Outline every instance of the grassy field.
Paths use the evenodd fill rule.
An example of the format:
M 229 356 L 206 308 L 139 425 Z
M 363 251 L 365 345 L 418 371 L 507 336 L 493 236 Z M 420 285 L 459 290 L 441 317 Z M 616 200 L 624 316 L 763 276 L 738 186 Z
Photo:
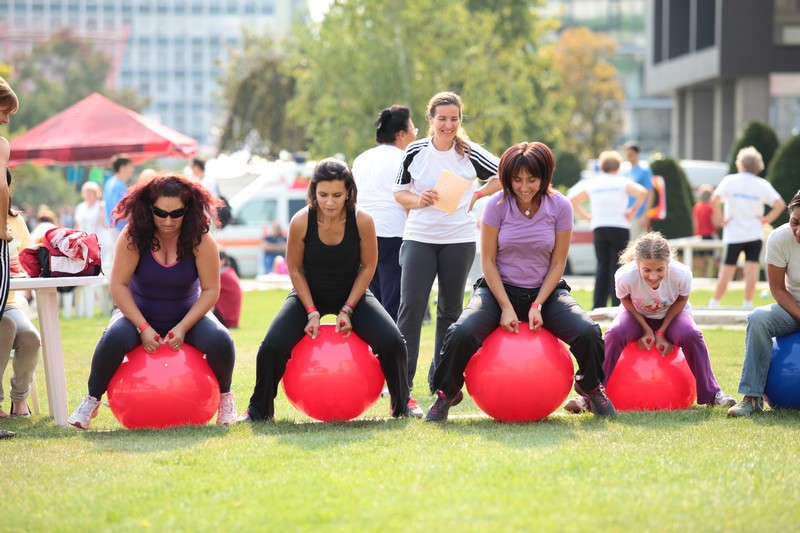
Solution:
M 443 530 L 482 531 L 792 531 L 800 527 L 800 471 L 792 465 L 800 451 L 800 412 L 780 411 L 745 420 L 726 419 L 724 408 L 695 407 L 686 411 L 622 413 L 614 422 L 559 412 L 538 423 L 507 425 L 484 417 L 469 399 L 451 411 L 452 421 L 439 425 L 387 418 L 388 399 L 381 399 L 364 419 L 348 423 L 314 423 L 291 406 L 280 392 L 275 423 L 220 428 L 213 425 L 158 431 L 128 431 L 103 407 L 90 432 L 55 426 L 47 416 L 2 421 L 2 427 L 20 432 L 18 438 L 0 442 L 4 495 L 1 531 L 420 531 Z M 238 357 L 233 383 L 239 410 L 245 409 L 254 381 L 254 357 L 266 328 L 285 295 L 285 291 L 246 292 L 242 325 L 234 332 Z M 62 321 L 70 412 L 85 392 L 92 350 L 106 322 L 99 318 Z M 743 355 L 744 329 L 705 329 L 717 378 L 724 390 L 735 396 Z M 422 391 L 432 348 L 433 326 L 425 326 L 416 391 Z M 47 404 L 42 371 L 37 377 L 44 410 Z M 587 305 L 592 294 L 578 290 L 575 297 Z M 419 401 L 427 409 L 432 397 L 420 392 Z M 731 292 L 726 299 L 738 304 L 742 295 Z M 709 294 L 692 294 L 702 303 Z

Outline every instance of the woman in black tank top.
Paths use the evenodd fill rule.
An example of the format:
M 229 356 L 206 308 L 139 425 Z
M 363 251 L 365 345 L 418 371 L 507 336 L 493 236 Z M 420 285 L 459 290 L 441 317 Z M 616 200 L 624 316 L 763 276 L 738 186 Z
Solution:
M 293 348 L 306 335 L 315 339 L 319 332 L 321 315 L 336 314 L 336 331 L 345 336 L 353 331 L 367 343 L 378 357 L 391 397 L 390 413 L 396 417 L 405 415 L 409 391 L 405 377 L 407 355 L 404 341 L 393 320 L 367 288 L 375 271 L 377 263 L 377 239 L 373 218 L 365 212 L 356 210 L 356 186 L 350 170 L 345 164 L 335 159 L 324 159 L 315 167 L 308 191 L 308 207 L 297 213 L 291 220 L 288 233 L 286 262 L 294 288 L 272 322 L 257 354 L 256 385 L 247 410 L 239 421 L 271 420 L 274 416 L 274 399 Z

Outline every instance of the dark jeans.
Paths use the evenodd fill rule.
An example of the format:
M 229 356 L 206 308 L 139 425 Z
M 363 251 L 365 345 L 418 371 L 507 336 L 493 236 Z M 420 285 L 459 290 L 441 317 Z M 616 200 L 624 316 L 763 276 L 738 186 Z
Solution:
M 619 256 L 626 246 L 630 237 L 630 229 L 615 227 L 601 227 L 593 229 L 593 237 L 597 266 L 593 299 L 593 308 L 606 307 L 610 295 L 612 306 L 618 306 L 620 302 L 615 293 L 614 275 L 618 267 Z
M 378 237 L 378 261 L 376 271 L 368 287 L 395 322 L 397 321 L 400 299 L 401 274 L 402 270 L 399 260 L 400 248 L 402 244 L 402 237 Z
M 258 351 L 256 363 L 256 384 L 247 409 L 252 420 L 272 419 L 274 415 L 274 400 L 293 348 L 303 338 L 308 320 L 306 310 L 294 291 L 292 291 L 274 318 Z M 351 322 L 355 333 L 371 347 L 378 359 L 390 392 L 392 415 L 399 416 L 404 413 L 409 394 L 406 378 L 406 350 L 405 343 L 396 325 L 371 292 L 367 291 L 360 301 L 356 303 Z M 335 305 L 315 298 L 315 303 L 322 315 L 338 313 L 345 300 Z
M 90 375 L 88 381 L 88 391 L 91 396 L 100 399 L 106 391 L 110 381 L 123 361 L 126 354 L 143 343 L 134 325 L 115 308 L 107 327 L 97 344 L 92 358 Z M 206 355 L 206 359 L 219 383 L 221 394 L 230 391 L 235 360 L 235 347 L 229 331 L 210 313 L 201 318 L 186 334 L 184 342 Z
M 474 292 L 466 308 L 459 319 L 448 329 L 443 348 L 433 378 L 434 387 L 451 396 L 461 389 L 464 383 L 464 372 L 470 360 L 489 334 L 499 327 L 502 310 L 482 277 L 476 282 Z M 578 370 L 575 377 L 583 390 L 590 391 L 597 387 L 603 380 L 604 347 L 601 329 L 571 296 L 569 286 L 562 280 L 543 305 L 541 311 L 545 329 L 568 345 L 578 364 Z M 526 289 L 505 285 L 506 291 L 521 323 L 519 327 L 527 327 L 530 305 L 535 299 L 540 289 Z

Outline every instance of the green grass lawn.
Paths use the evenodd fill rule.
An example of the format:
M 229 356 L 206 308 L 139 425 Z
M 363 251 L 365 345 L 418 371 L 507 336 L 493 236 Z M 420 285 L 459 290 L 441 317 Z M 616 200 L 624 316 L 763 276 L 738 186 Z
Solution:
M 800 526 L 800 472 L 795 463 L 800 447 L 800 413 L 793 411 L 769 412 L 749 420 L 727 420 L 724 409 L 697 406 L 686 411 L 622 413 L 613 421 L 557 413 L 538 423 L 508 424 L 487 419 L 468 398 L 452 410 L 453 420 L 440 426 L 388 418 L 388 399 L 382 399 L 360 420 L 348 423 L 314 423 L 291 406 L 280 391 L 274 423 L 219 428 L 213 425 L 157 431 L 130 431 L 121 427 L 107 408 L 102 408 L 89 433 L 55 426 L 48 416 L 2 421 L 2 427 L 20 432 L 17 438 L 0 442 L 4 495 L 1 531 L 284 531 L 288 530 L 385 531 L 792 531 Z M 254 356 L 271 319 L 285 295 L 285 291 L 246 292 L 242 325 L 234 332 L 238 358 L 233 382 L 239 410 L 245 409 L 254 381 Z M 91 353 L 106 321 L 99 318 L 61 321 L 70 412 L 85 393 Z M 724 390 L 735 396 L 743 357 L 744 329 L 705 329 L 717 378 Z M 424 391 L 427 369 L 431 357 L 433 329 L 429 324 L 425 328 L 416 391 Z M 47 406 L 43 371 L 37 376 L 43 409 Z M 577 290 L 578 301 L 587 306 L 592 294 Z M 426 393 L 417 392 L 425 409 L 433 399 Z M 741 294 L 729 293 L 730 302 L 741 302 Z M 703 303 L 709 294 L 692 294 Z

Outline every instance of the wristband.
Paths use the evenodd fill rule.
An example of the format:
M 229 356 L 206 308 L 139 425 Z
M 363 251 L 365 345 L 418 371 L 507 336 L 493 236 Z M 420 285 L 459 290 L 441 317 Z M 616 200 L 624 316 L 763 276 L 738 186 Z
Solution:
M 146 322 L 143 322 L 141 325 L 136 328 L 137 333 L 140 334 L 148 328 L 151 326 Z
M 659 330 L 655 331 L 655 336 L 658 337 L 665 337 L 665 333 L 663 331 Z
M 484 195 L 483 191 L 479 189 L 475 191 L 475 195 L 477 199 L 479 199 L 483 197 Z
M 308 320 L 316 316 L 316 317 L 320 317 L 321 315 L 315 308 L 313 311 L 309 312 L 307 316 Z
M 539 303 L 534 301 L 534 302 L 531 303 L 531 309 L 536 309 L 537 311 L 541 311 L 541 309 L 542 305 Z
M 312 304 L 306 307 L 306 311 L 309 315 L 310 314 L 314 312 L 318 310 L 317 309 L 316 306 Z
M 347 316 L 352 316 L 353 311 L 352 307 L 347 304 L 348 303 L 344 304 L 340 310 L 340 314 L 343 313 L 349 315 Z

